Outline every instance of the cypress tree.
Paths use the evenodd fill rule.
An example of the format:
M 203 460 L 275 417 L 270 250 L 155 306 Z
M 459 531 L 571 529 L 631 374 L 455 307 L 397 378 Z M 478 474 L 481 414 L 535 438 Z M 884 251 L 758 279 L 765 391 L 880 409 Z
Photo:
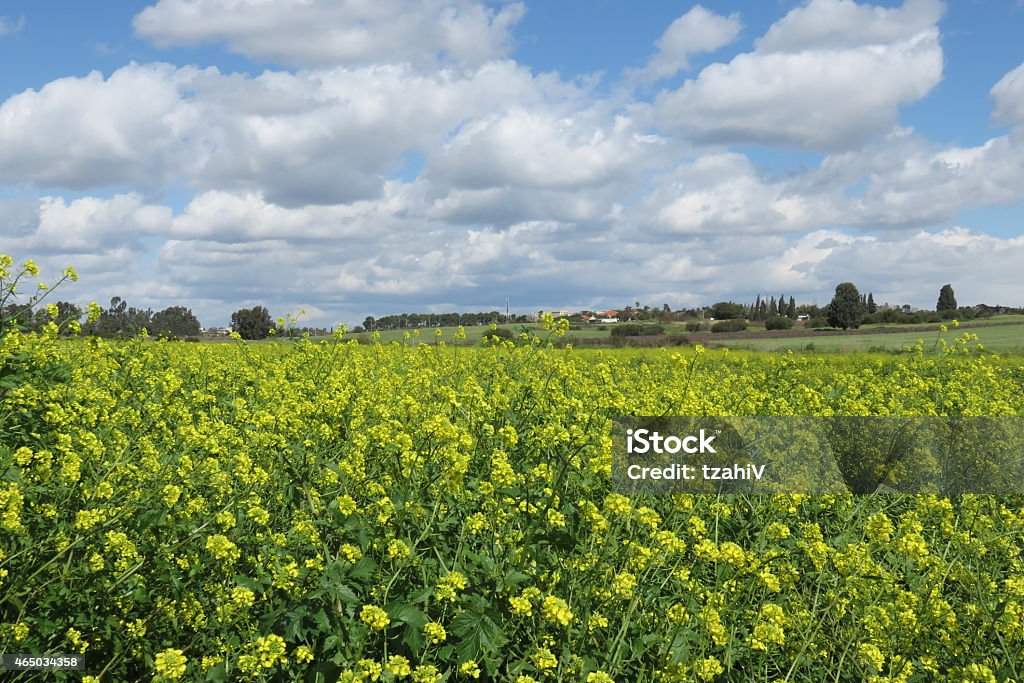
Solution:
M 944 284 L 940 291 L 937 303 L 936 311 L 940 312 L 950 310 L 956 310 L 958 306 L 955 297 L 951 284 Z
M 864 306 L 859 292 L 853 283 L 846 282 L 839 284 L 836 288 L 834 297 L 828 307 L 827 316 L 830 326 L 845 329 L 858 328 L 864 313 Z

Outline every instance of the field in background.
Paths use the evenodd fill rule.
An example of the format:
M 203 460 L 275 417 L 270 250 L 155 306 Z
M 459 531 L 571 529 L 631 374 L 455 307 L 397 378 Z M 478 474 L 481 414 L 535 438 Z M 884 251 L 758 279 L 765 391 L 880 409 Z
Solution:
M 934 348 L 942 348 L 935 343 L 940 332 L 932 329 L 915 332 L 896 332 L 884 334 L 869 334 L 757 339 L 753 334 L 749 339 L 730 339 L 719 342 L 726 347 L 762 351 L 775 351 L 782 350 L 830 352 L 875 351 L 885 352 L 902 350 L 906 346 L 914 346 L 919 339 L 924 341 L 924 348 L 926 352 Z M 1024 353 L 1024 324 L 990 324 L 954 330 L 959 333 L 970 332 L 976 334 L 986 350 L 998 353 Z
M 656 339 L 660 345 L 669 346 L 668 337 L 684 337 L 695 343 L 758 351 L 775 351 L 782 350 L 828 352 L 872 351 L 897 352 L 923 338 L 925 351 L 930 353 L 940 332 L 940 324 L 932 323 L 913 324 L 867 325 L 857 331 L 844 334 L 825 333 L 797 328 L 782 333 L 765 331 L 763 327 L 751 327 L 746 332 L 723 335 L 706 332 L 688 332 L 682 322 L 664 325 L 664 334 L 657 338 L 637 338 L 646 343 Z M 947 323 L 947 328 L 956 333 L 971 332 L 979 335 L 979 340 L 988 351 L 999 353 L 1024 353 L 1024 315 L 1006 315 L 963 322 L 957 330 Z M 421 328 L 418 335 L 412 330 L 387 330 L 379 332 L 378 342 L 435 343 L 439 338 L 451 344 L 457 332 L 457 327 Z M 566 337 L 581 346 L 589 343 L 602 344 L 611 337 L 611 330 L 623 323 L 574 325 Z M 464 327 L 465 342 L 478 342 L 490 330 L 489 326 Z M 537 333 L 542 329 L 539 323 L 499 325 L 517 335 L 524 329 L 529 333 Z M 348 333 L 345 338 L 372 342 L 375 338 L 373 333 Z

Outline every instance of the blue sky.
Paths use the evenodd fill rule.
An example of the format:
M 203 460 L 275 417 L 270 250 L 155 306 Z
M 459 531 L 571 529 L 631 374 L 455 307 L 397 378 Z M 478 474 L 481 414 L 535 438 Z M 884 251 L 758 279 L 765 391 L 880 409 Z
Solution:
M 809 302 L 827 300 L 837 281 L 851 280 L 880 300 L 931 307 L 941 284 L 952 281 L 960 301 L 1024 305 L 1017 265 L 1024 254 L 1024 6 L 1016 0 L 981 2 L 812 0 L 808 2 L 478 2 L 471 0 L 361 3 L 321 0 L 160 0 L 90 4 L 38 0 L 6 2 L 0 12 L 0 251 L 38 261 L 53 272 L 74 264 L 83 277 L 65 296 L 81 302 L 121 296 L 137 307 L 189 305 L 206 325 L 223 324 L 239 306 L 268 305 L 276 316 L 305 307 L 310 321 L 327 324 L 402 311 L 498 309 L 509 295 L 516 310 L 611 307 L 634 301 L 683 307 L 780 291 Z

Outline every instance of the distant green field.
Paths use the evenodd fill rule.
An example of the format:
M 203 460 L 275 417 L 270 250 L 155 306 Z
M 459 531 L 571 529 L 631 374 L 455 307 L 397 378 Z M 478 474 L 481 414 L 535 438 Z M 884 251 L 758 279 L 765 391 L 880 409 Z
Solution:
M 970 320 L 961 320 L 962 325 L 967 326 L 980 326 L 997 325 L 1014 322 L 1024 323 L 1024 315 L 1003 315 Z M 882 328 L 890 326 L 907 327 L 928 327 L 936 325 L 940 323 L 922 323 L 913 325 L 903 324 L 878 324 L 864 325 L 863 329 Z
M 864 325 L 863 330 L 894 328 L 915 328 L 908 332 L 841 335 L 813 335 L 809 329 L 807 336 L 780 338 L 765 338 L 766 332 L 763 327 L 751 327 L 743 338 L 718 340 L 716 335 L 702 335 L 704 342 L 736 349 L 747 349 L 756 351 L 791 350 L 812 350 L 826 352 L 866 351 L 871 349 L 883 351 L 899 351 L 906 345 L 914 345 L 919 338 L 924 338 L 926 349 L 930 349 L 938 335 L 937 323 L 914 324 Z M 954 335 L 969 331 L 978 334 L 986 349 L 995 352 L 1024 352 L 1024 315 L 1008 315 L 963 322 L 959 331 L 950 325 L 946 338 L 951 340 Z M 450 343 L 455 339 L 458 327 L 420 328 L 417 333 L 413 330 L 385 330 L 379 332 L 379 343 L 402 342 L 409 333 L 409 344 L 421 342 L 433 343 L 438 339 L 437 330 L 441 332 L 440 339 Z M 568 332 L 568 336 L 583 340 L 607 338 L 616 324 L 579 325 Z M 491 327 L 483 325 L 464 327 L 466 341 L 478 342 Z M 537 323 L 499 325 L 518 335 L 524 328 L 543 337 L 545 333 Z M 685 323 L 663 324 L 665 335 L 693 336 L 685 330 Z M 373 332 L 348 333 L 345 338 L 373 340 Z M 272 337 L 264 341 L 271 342 L 280 338 Z M 800 332 L 802 328 L 796 328 L 791 332 Z
M 429 327 L 416 330 L 385 330 L 379 332 L 379 341 L 385 343 L 396 341 L 404 341 L 406 333 L 409 333 L 409 343 L 421 341 L 433 343 L 438 337 L 436 333 L 439 329 L 441 333 L 440 339 L 450 342 L 455 338 L 458 327 Z M 570 331 L 568 335 L 586 338 L 605 337 L 609 335 L 609 330 L 600 330 L 594 327 Z M 513 334 L 518 334 L 525 328 L 542 336 L 544 332 L 539 324 L 531 323 L 524 324 L 499 325 L 499 328 L 509 329 Z M 468 341 L 479 341 L 490 329 L 489 325 L 463 327 Z M 358 338 L 373 339 L 373 334 L 368 332 L 361 333 L 349 333 L 345 338 Z
M 781 350 L 811 350 L 827 352 L 866 351 L 868 350 L 897 351 L 908 345 L 915 345 L 918 339 L 924 339 L 926 351 L 931 349 L 940 333 L 932 331 L 879 334 L 845 335 L 764 339 L 757 338 L 724 340 L 720 343 L 730 348 L 770 351 Z M 1012 325 L 1000 325 L 968 330 L 951 328 L 944 336 L 948 342 L 967 331 L 976 334 L 986 350 L 996 352 L 1024 352 L 1024 323 Z

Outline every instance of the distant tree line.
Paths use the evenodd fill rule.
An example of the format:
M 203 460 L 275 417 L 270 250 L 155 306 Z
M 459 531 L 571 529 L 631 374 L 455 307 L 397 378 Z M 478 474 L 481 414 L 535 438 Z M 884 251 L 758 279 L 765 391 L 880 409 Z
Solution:
M 892 323 L 903 324 L 934 323 L 955 319 L 968 320 L 1000 314 L 1022 313 L 1024 309 L 1001 306 L 989 306 L 985 304 L 963 307 L 958 306 L 952 284 L 944 284 L 940 290 L 935 311 L 913 311 L 910 306 L 894 307 L 887 306 L 877 307 L 871 295 L 863 296 L 859 294 L 854 284 L 848 282 L 837 285 L 834 298 L 826 310 L 826 318 L 822 320 L 811 320 L 810 324 L 815 327 L 827 325 L 844 329 L 857 328 L 862 324 Z
M 496 310 L 487 312 L 465 313 L 454 312 L 433 314 L 429 313 L 406 313 L 389 315 L 378 318 L 369 315 L 364 319 L 361 330 L 355 331 L 369 331 L 420 328 L 432 327 L 475 326 L 506 322 L 504 314 Z M 516 322 L 521 316 L 514 316 L 509 322 Z
M 739 331 L 752 321 L 763 322 L 767 329 L 790 329 L 797 319 L 806 316 L 806 327 L 855 329 L 864 324 L 889 323 L 910 324 L 1024 313 L 1022 308 L 981 304 L 965 307 L 958 306 L 952 284 L 941 286 L 934 311 L 915 311 L 909 306 L 876 305 L 873 293 L 861 294 L 853 283 L 845 282 L 837 286 L 832 301 L 825 307 L 797 303 L 794 296 L 758 297 L 749 305 L 723 300 L 709 307 L 672 310 L 667 303 L 660 307 L 642 306 L 639 301 L 616 310 L 620 321 L 688 322 L 687 330 L 696 331 L 707 328 L 699 320 L 710 317 L 719 323 L 713 331 Z M 112 338 L 137 337 L 145 328 L 150 336 L 172 339 L 197 337 L 203 330 L 189 307 L 171 306 L 156 312 L 130 306 L 123 298 L 115 296 L 93 321 L 85 320 L 85 311 L 75 303 L 56 301 L 57 321 L 80 320 L 82 335 Z M 420 328 L 488 325 L 492 323 L 527 322 L 525 314 L 508 316 L 496 310 L 471 313 L 404 313 L 379 317 L 368 316 L 353 332 Z M 279 326 L 264 305 L 236 310 L 231 317 L 231 330 L 247 340 L 263 339 L 274 333 L 285 335 L 326 334 L 327 328 Z M 11 320 L 23 330 L 37 331 L 52 319 L 45 306 L 30 310 L 10 303 L 0 311 L 0 319 Z M 591 310 L 569 316 L 578 322 L 583 314 L 599 315 Z M 646 326 L 636 330 L 636 335 L 653 334 Z M 67 327 L 62 327 L 62 334 L 71 334 Z M 629 332 L 624 330 L 616 334 L 628 336 Z
M 82 327 L 82 334 L 110 338 L 125 338 L 137 336 L 145 329 L 152 337 L 177 339 L 198 336 L 201 330 L 200 323 L 191 310 L 183 306 L 172 306 L 154 313 L 151 309 L 142 309 L 129 306 L 125 300 L 120 297 L 115 296 L 94 322 L 86 321 Z
M 103 309 L 94 321 L 83 320 L 85 312 L 79 305 L 65 301 L 56 301 L 57 312 L 56 321 L 78 320 L 82 322 L 81 334 L 87 336 L 97 336 L 109 338 L 125 338 L 137 336 L 145 329 L 152 336 L 171 338 L 181 338 L 196 336 L 200 333 L 200 324 L 190 309 L 182 306 L 172 306 L 156 312 L 128 306 L 127 302 L 119 297 L 113 297 L 109 306 Z M 7 306 L 6 314 L 10 314 L 23 329 L 36 332 L 52 318 L 44 306 L 31 311 L 18 311 L 18 306 Z M 70 334 L 65 327 L 62 333 Z
M 26 331 L 38 331 L 52 319 L 45 306 L 41 306 L 33 310 L 28 309 L 18 304 L 7 304 L 0 313 L 0 318 Z M 55 302 L 59 314 L 53 320 L 60 322 L 68 320 L 77 320 L 82 317 L 83 311 L 80 307 L 72 303 L 64 301 Z M 62 327 L 61 334 L 66 335 L 72 334 L 70 330 Z

